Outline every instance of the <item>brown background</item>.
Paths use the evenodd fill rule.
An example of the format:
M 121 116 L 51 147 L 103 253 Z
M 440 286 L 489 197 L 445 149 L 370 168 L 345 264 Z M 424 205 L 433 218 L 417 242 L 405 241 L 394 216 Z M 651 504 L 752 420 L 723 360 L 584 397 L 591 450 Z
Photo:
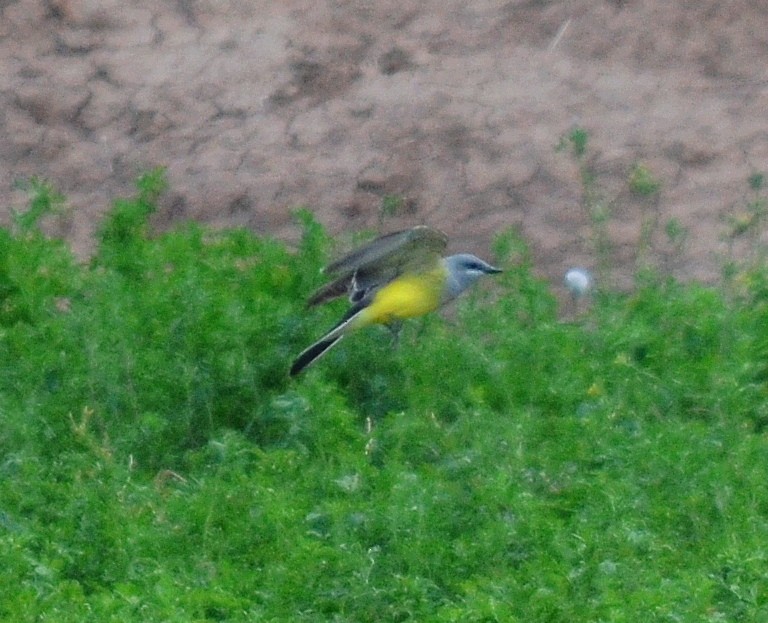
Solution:
M 533 247 L 538 272 L 558 282 L 569 265 L 596 265 L 575 161 L 554 147 L 576 124 L 590 131 L 591 160 L 613 212 L 610 222 L 614 285 L 628 285 L 635 267 L 643 202 L 625 190 L 630 167 L 641 162 L 662 182 L 656 252 L 680 278 L 715 279 L 724 249 L 724 214 L 743 212 L 749 196 L 747 175 L 768 169 L 768 2 L 749 0 L 572 0 L 568 1 L 426 0 L 283 1 L 217 0 L 0 0 L 0 184 L 3 212 L 24 202 L 13 181 L 33 174 L 48 178 L 68 197 L 70 212 L 51 226 L 69 237 L 80 254 L 87 255 L 94 224 L 113 198 L 131 193 L 136 173 L 150 166 L 167 165 L 171 186 L 156 222 L 160 226 L 189 217 L 220 226 L 243 225 L 291 242 L 299 235 L 289 211 L 308 205 L 333 233 L 364 228 L 391 229 L 422 222 L 442 228 L 453 237 L 452 250 L 467 249 L 485 256 L 494 233 L 510 225 L 518 226 Z M 690 233 L 683 257 L 674 257 L 663 235 L 663 224 L 674 216 Z M 402 198 L 399 216 L 382 219 L 382 204 L 389 195 Z

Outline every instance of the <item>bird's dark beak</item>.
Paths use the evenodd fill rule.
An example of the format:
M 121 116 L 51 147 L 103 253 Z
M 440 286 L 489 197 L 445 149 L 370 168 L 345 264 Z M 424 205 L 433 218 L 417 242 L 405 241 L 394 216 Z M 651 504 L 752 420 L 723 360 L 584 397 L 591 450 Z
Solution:
M 504 272 L 502 271 L 504 270 L 489 265 L 484 271 L 487 274 L 496 274 Z

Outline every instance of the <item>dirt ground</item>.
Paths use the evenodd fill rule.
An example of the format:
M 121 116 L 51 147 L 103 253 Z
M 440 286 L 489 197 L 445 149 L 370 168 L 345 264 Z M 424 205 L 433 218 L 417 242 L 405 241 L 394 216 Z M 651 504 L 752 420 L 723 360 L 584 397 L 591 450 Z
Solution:
M 363 0 L 0 0 L 0 184 L 3 213 L 24 202 L 13 181 L 32 175 L 47 177 L 68 197 L 71 211 L 54 225 L 86 256 L 95 223 L 114 197 L 131 194 L 136 173 L 159 164 L 168 167 L 171 189 L 156 220 L 160 227 L 190 217 L 218 226 L 243 225 L 291 242 L 299 233 L 289 213 L 297 206 L 309 206 L 333 233 L 366 228 L 389 230 L 421 222 L 440 227 L 452 237 L 452 250 L 466 249 L 487 257 L 494 233 L 516 225 L 532 245 L 537 270 L 558 285 L 568 266 L 596 264 L 577 166 L 556 144 L 577 125 L 590 132 L 590 160 L 612 213 L 609 228 L 614 269 L 608 278 L 620 287 L 629 284 L 648 204 L 625 189 L 631 167 L 641 163 L 661 182 L 655 252 L 680 278 L 714 279 L 724 250 L 725 215 L 745 210 L 750 173 L 768 171 L 768 2 L 749 0 Z M 663 225 L 673 217 L 690 233 L 680 257 L 664 239 Z

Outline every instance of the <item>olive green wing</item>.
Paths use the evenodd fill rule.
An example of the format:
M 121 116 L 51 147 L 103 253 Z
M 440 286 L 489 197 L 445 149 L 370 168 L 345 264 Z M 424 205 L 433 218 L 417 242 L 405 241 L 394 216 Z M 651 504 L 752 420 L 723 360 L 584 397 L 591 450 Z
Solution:
M 321 304 L 348 293 L 351 300 L 358 302 L 370 292 L 391 281 L 402 273 L 417 272 L 430 268 L 442 255 L 447 245 L 447 237 L 443 232 L 424 226 L 418 226 L 413 228 L 381 236 L 331 263 L 324 269 L 325 273 L 336 276 L 333 281 L 322 287 L 311 296 L 308 302 L 310 306 Z

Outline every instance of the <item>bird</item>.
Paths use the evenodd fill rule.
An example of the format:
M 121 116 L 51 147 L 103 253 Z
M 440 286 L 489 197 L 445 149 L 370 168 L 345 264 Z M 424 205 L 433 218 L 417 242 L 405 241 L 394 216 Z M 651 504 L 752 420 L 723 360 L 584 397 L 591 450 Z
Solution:
M 421 224 L 408 229 L 387 234 L 377 238 L 326 266 L 322 271 L 333 279 L 310 296 L 307 305 L 313 307 L 345 295 L 353 305 L 333 328 L 297 356 L 290 369 L 290 377 L 296 376 L 340 341 L 348 333 L 376 324 L 398 327 L 403 320 L 422 316 L 434 311 L 457 297 L 482 276 L 503 272 L 469 252 L 442 257 L 449 240 L 443 232 Z

